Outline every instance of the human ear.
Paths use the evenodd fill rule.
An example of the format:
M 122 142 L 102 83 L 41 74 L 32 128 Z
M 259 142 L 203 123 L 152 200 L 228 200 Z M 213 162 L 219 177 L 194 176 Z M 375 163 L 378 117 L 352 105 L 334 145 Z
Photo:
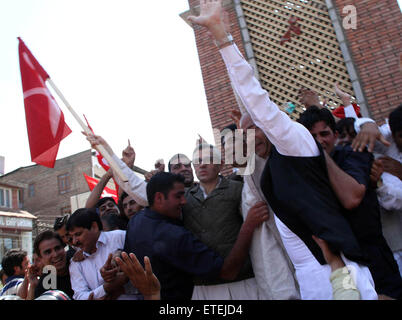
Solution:
M 91 230 L 95 231 L 99 231 L 99 227 L 96 221 L 93 221 L 91 225 Z
M 154 203 L 158 205 L 161 205 L 163 200 L 165 199 L 164 194 L 161 192 L 156 192 L 155 194 Z

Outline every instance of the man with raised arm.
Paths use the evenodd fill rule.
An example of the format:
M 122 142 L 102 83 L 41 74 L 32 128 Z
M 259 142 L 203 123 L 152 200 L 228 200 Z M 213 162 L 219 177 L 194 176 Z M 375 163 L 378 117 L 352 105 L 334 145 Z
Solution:
M 225 30 L 221 0 L 209 0 L 200 2 L 200 16 L 188 18 L 190 22 L 206 27 L 213 36 L 225 63 L 234 89 L 248 112 L 255 125 L 263 131 L 273 145 L 261 178 L 261 189 L 273 210 L 276 223 L 285 247 L 296 269 L 296 276 L 299 283 L 302 299 L 332 299 L 332 288 L 329 280 L 331 271 L 323 256 L 322 251 L 312 237 L 312 234 L 326 241 L 335 253 L 340 252 L 346 264 L 354 267 L 357 287 L 361 293 L 362 299 L 377 299 L 370 272 L 367 268 L 358 264 L 366 261 L 348 223 L 342 215 L 342 210 L 328 181 L 324 154 L 307 129 L 294 122 L 271 101 L 268 94 L 255 79 L 253 70 L 244 58 Z

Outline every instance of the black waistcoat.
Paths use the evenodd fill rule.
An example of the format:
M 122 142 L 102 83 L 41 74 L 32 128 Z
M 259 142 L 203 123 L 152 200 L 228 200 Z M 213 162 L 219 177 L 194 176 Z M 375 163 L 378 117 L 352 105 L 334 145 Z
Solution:
M 261 178 L 261 187 L 264 194 L 278 218 L 303 241 L 321 265 L 326 263 L 321 250 L 312 238 L 312 234 L 326 241 L 334 252 L 342 252 L 349 259 L 366 265 L 367 261 L 345 216 L 345 212 L 330 185 L 325 158 L 321 146 L 317 143 L 321 155 L 314 157 L 301 157 L 283 156 L 273 147 Z

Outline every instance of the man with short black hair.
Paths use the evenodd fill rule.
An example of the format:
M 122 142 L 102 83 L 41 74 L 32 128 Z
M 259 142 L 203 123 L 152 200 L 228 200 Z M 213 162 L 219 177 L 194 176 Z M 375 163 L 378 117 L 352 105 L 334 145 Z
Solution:
M 331 185 L 343 207 L 346 209 L 345 216 L 349 222 L 363 252 L 368 258 L 368 266 L 373 277 L 377 293 L 398 299 L 402 299 L 402 281 L 397 264 L 389 247 L 383 235 L 380 214 L 380 210 L 375 188 L 370 185 L 370 171 L 374 159 L 373 155 L 366 150 L 362 152 L 353 151 L 349 143 L 335 146 L 337 139 L 337 133 L 335 129 L 335 120 L 329 109 L 312 107 L 300 115 L 299 122 L 304 125 L 321 145 L 326 152 L 326 161 Z
M 72 246 L 71 237 L 68 232 L 67 233 L 66 226 L 67 222 L 70 215 L 65 215 L 62 217 L 56 217 L 53 229 L 56 233 L 58 233 L 62 240 L 64 244 L 68 246 L 67 251 L 67 260 L 70 261 L 71 257 L 72 259 L 75 253 L 76 253 L 76 249 Z
M 7 277 L 5 285 L 1 291 L 0 296 L 11 295 L 17 295 L 19 287 L 21 286 L 24 279 L 25 271 L 29 265 L 29 260 L 26 252 L 18 248 L 8 250 L 2 260 L 2 267 Z
M 97 212 L 92 208 L 83 208 L 75 211 L 69 219 L 66 227 L 72 238 L 73 244 L 83 250 L 86 259 L 82 261 L 72 261 L 69 267 L 72 287 L 74 291 L 74 299 L 79 300 L 87 300 L 92 293 L 94 299 L 98 299 L 105 298 L 106 295 L 119 299 L 135 300 L 143 298 L 134 290 L 127 293 L 128 288 L 124 285 L 129 281 L 124 275 L 119 274 L 110 281 L 105 281 L 102 276 L 101 271 L 108 262 L 109 255 L 115 253 L 123 248 L 126 232 L 122 230 L 116 230 L 107 232 L 103 231 L 103 226 L 100 218 Z
M 126 230 L 126 223 L 125 219 L 121 215 L 120 210 L 113 197 L 103 197 L 98 200 L 95 207 L 100 217 L 103 227 L 103 231 L 122 230 Z
M 51 280 L 49 281 L 51 285 L 55 284 L 55 287 L 48 287 L 48 285 L 43 283 L 50 277 L 53 276 L 51 269 L 49 274 L 40 274 L 40 272 L 35 265 L 30 266 L 28 272 L 29 286 L 27 300 L 32 300 L 38 297 L 48 290 L 58 290 L 62 291 L 72 299 L 74 293 L 71 287 L 69 268 L 69 261 L 67 258 L 66 252 L 64 249 L 65 245 L 59 234 L 50 230 L 46 230 L 41 233 L 35 238 L 34 245 L 34 253 L 36 253 L 41 263 L 44 267 L 53 266 L 56 272 L 56 281 L 55 283 Z
M 192 169 L 191 165 L 191 161 L 186 155 L 178 153 L 179 154 L 176 154 L 169 160 L 168 165 L 168 169 L 170 173 L 183 175 L 182 176 L 186 179 L 184 181 L 186 189 L 187 188 L 191 188 L 194 184 L 194 178 Z
M 128 223 L 129 219 L 133 216 L 138 212 L 143 209 L 143 207 L 137 203 L 133 197 L 129 195 L 124 191 L 123 192 L 120 197 L 119 202 L 120 216 L 123 217 L 124 215 L 124 220 Z

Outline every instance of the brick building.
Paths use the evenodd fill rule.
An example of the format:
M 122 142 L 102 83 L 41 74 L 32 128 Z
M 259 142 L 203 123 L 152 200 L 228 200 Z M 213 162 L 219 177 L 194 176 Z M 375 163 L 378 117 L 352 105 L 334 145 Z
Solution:
M 18 184 L 22 187 L 19 194 L 19 200 L 22 207 L 38 218 L 37 221 L 37 228 L 34 233 L 39 232 L 45 228 L 52 228 L 54 223 L 55 218 L 71 212 L 84 204 L 89 194 L 88 186 L 84 178 L 83 173 L 93 177 L 94 169 L 94 162 L 91 150 L 87 150 L 68 157 L 63 158 L 56 161 L 54 168 L 49 168 L 39 165 L 35 165 L 19 168 L 0 177 L 0 183 L 11 184 Z
M 36 217 L 25 210 L 21 210 L 22 206 L 22 202 L 21 200 L 23 191 L 25 187 L 25 184 L 19 183 L 4 183 L 0 182 L 0 262 L 4 255 L 9 249 L 16 248 L 21 248 L 31 254 L 32 250 L 32 234 L 34 223 Z
M 297 91 L 302 86 L 314 89 L 331 110 L 341 103 L 333 94 L 333 84 L 338 83 L 342 89 L 352 94 L 353 100 L 359 104 L 363 115 L 371 117 L 381 124 L 392 110 L 402 102 L 402 68 L 400 64 L 402 44 L 402 18 L 401 11 L 396 0 L 352 0 L 347 2 L 339 0 L 316 0 L 312 1 L 298 0 L 281 1 L 277 0 L 224 0 L 223 4 L 229 15 L 230 31 L 241 52 L 254 68 L 255 74 L 264 88 L 268 90 L 273 101 L 284 110 L 287 102 L 293 102 L 297 108 L 289 115 L 296 120 L 303 109 L 297 98 Z M 195 26 L 194 31 L 206 96 L 212 123 L 212 127 L 220 130 L 233 121 L 229 118 L 231 109 L 239 107 L 220 55 L 204 28 Z M 290 27 L 289 17 L 298 17 L 302 34 L 291 33 L 291 41 L 281 43 L 281 39 Z M 184 19 L 189 15 L 199 15 L 199 0 L 189 0 L 189 11 L 180 14 Z

